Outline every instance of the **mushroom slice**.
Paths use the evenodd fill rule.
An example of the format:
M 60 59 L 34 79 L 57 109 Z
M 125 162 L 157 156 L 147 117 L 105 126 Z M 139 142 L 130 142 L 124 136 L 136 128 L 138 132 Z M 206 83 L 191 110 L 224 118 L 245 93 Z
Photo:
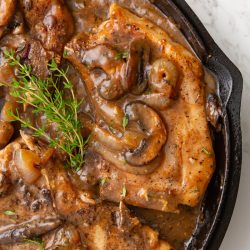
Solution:
M 0 114 L 0 119 L 7 122 L 11 122 L 11 121 L 15 120 L 13 116 L 10 115 L 10 113 L 14 113 L 15 114 L 18 107 L 18 103 L 13 101 L 6 101 L 5 104 L 4 104 Z
M 177 83 L 179 75 L 178 71 L 174 63 L 165 58 L 162 58 L 155 61 L 152 66 L 150 73 L 149 81 L 150 87 L 154 91 L 167 94 L 169 96 L 173 96 L 173 91 Z
M 104 44 L 101 44 L 89 49 L 90 50 L 83 51 L 81 61 L 85 65 L 92 70 L 91 74 L 91 78 L 97 87 L 100 96 L 106 100 L 112 100 L 116 99 L 120 97 L 127 91 L 126 86 L 124 86 L 125 64 L 124 60 L 116 60 L 117 53 L 115 50 Z
M 121 71 L 115 72 L 115 74 L 110 77 L 106 72 L 99 68 L 96 68 L 98 69 L 94 69 L 91 73 L 90 76 L 94 83 L 98 86 L 98 90 L 99 94 L 103 99 L 108 100 L 113 100 L 118 98 L 123 95 L 125 91 L 122 85 L 122 78 L 120 72 Z
M 211 124 L 217 131 L 221 131 L 221 125 L 220 121 L 222 114 L 222 110 L 218 97 L 215 95 L 217 94 L 209 94 L 207 97 L 206 103 L 206 107 L 207 119 Z
M 30 238 L 44 234 L 58 227 L 61 223 L 61 221 L 58 216 L 54 214 L 55 215 L 51 214 L 44 218 L 41 218 L 40 216 L 16 225 L 14 224 L 0 228 L 0 244 L 9 244 L 15 242 L 22 241 L 28 238 Z
M 127 105 L 125 109 L 126 116 L 129 118 L 129 122 L 133 121 L 139 123 L 140 127 L 145 133 L 145 138 L 141 142 L 139 146 L 135 149 L 129 150 L 125 153 L 125 158 L 128 163 L 135 166 L 142 166 L 147 164 L 154 160 L 159 154 L 161 150 L 167 139 L 167 133 L 163 122 L 158 114 L 151 108 L 145 104 L 137 101 L 138 102 L 132 102 Z
M 129 51 L 129 55 L 126 70 L 126 77 L 127 85 L 133 87 L 132 89 L 132 93 L 138 95 L 140 95 L 145 89 L 147 85 L 148 80 L 147 77 L 146 67 L 149 61 L 150 49 L 148 43 L 145 39 L 139 38 L 135 38 L 137 39 L 132 40 L 130 44 Z
M 92 60 L 87 61 L 87 57 L 82 50 L 78 53 L 85 55 L 80 58 L 74 53 L 68 55 L 67 58 L 79 71 L 80 74 L 86 85 L 86 87 L 94 107 L 94 117 L 102 117 L 107 124 L 114 123 L 114 126 L 118 127 L 122 124 L 122 120 L 124 116 L 123 110 L 117 105 L 113 102 L 106 100 L 100 96 L 100 91 L 98 94 L 97 88 L 98 88 L 97 84 L 101 82 L 102 80 L 92 74 L 89 74 L 89 65 L 93 63 Z M 70 51 L 72 46 L 74 49 L 74 42 L 66 47 Z M 101 56 L 100 59 L 104 59 Z M 94 59 L 95 62 L 98 59 Z M 96 78 L 97 82 L 94 81 Z M 95 64 L 92 65 L 95 66 Z

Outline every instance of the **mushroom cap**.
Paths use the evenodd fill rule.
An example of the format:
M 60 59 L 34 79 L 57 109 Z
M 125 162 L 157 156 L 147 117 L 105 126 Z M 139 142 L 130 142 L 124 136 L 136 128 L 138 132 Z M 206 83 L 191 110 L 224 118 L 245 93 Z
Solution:
M 140 142 L 139 146 L 135 149 L 129 150 L 125 152 L 125 158 L 128 163 L 135 166 L 142 166 L 148 164 L 152 161 L 159 155 L 161 150 L 167 139 L 167 134 L 166 130 L 165 125 L 160 117 L 156 112 L 156 111 L 151 108 L 142 102 L 136 101 L 137 102 L 132 102 L 127 105 L 125 109 L 125 113 L 129 119 L 129 122 L 135 121 L 140 125 L 141 129 L 145 134 L 145 138 Z

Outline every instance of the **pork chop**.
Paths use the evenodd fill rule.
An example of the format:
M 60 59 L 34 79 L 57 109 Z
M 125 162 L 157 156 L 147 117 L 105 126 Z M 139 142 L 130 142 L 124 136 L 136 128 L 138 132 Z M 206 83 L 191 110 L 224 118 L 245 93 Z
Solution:
M 194 207 L 200 202 L 214 171 L 214 156 L 211 137 L 206 117 L 202 65 L 193 53 L 171 40 L 167 33 L 146 19 L 137 16 L 114 3 L 110 9 L 110 19 L 100 25 L 96 34 L 88 36 L 84 34 L 76 36 L 66 47 L 68 51 L 68 59 L 80 72 L 92 100 L 95 119 L 90 126 L 92 130 L 91 148 L 103 157 L 107 163 L 89 167 L 95 172 L 96 179 L 106 179 L 105 185 L 100 186 L 101 197 L 105 200 L 120 202 L 122 190 L 125 186 L 127 192 L 124 201 L 128 204 L 165 211 L 177 211 L 179 203 Z M 133 40 L 144 40 L 133 44 L 134 48 L 145 57 L 148 52 L 147 46 L 150 46 L 150 58 L 146 68 L 149 72 L 149 93 L 129 94 L 133 89 L 130 82 L 126 82 L 128 71 L 124 74 L 124 68 L 129 69 L 131 49 Z M 162 67 L 171 67 L 172 73 L 168 76 L 170 80 L 157 85 L 153 80 L 167 76 L 160 72 Z M 110 83 L 114 80 L 108 76 L 109 71 L 122 76 L 114 89 Z M 145 104 L 132 104 L 122 98 L 124 95 L 133 102 L 141 102 Z M 171 104 L 162 102 L 164 96 L 169 99 Z M 124 116 L 128 124 L 123 128 Z M 112 91 L 110 96 L 102 90 Z M 175 81 L 176 85 L 171 86 L 171 81 Z M 101 68 L 101 72 L 96 72 L 96 68 Z M 158 71 L 152 73 L 152 67 Z M 132 72 L 136 75 L 138 71 Z

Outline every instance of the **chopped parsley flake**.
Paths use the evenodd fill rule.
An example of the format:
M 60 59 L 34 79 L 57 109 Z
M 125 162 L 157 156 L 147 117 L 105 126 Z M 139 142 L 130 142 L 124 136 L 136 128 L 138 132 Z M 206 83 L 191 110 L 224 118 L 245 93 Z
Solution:
M 213 155 L 212 154 L 212 153 L 208 151 L 204 146 L 201 151 L 202 152 L 209 156 Z
M 129 120 L 127 116 L 126 115 L 123 117 L 122 124 L 123 128 L 125 129 L 127 127 Z
M 121 52 L 119 53 L 115 56 L 115 60 L 127 59 L 129 55 L 129 54 L 126 50 L 125 52 Z
M 12 216 L 16 214 L 15 212 L 10 210 L 6 210 L 5 212 L 4 210 L 4 214 L 8 216 Z
M 123 184 L 121 196 L 123 197 L 121 198 L 125 198 L 127 194 L 127 190 L 125 184 Z

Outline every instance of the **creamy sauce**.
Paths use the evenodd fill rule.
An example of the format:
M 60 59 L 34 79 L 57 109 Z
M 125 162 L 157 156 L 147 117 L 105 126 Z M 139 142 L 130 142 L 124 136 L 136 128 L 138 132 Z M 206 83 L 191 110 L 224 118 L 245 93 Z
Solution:
M 181 44 L 193 54 L 192 48 L 172 20 L 161 13 L 153 4 L 146 0 L 115 0 L 67 0 L 67 4 L 73 16 L 75 25 L 75 34 L 83 32 L 87 34 L 96 34 L 100 24 L 109 19 L 109 9 L 111 4 L 115 2 L 136 14 L 149 20 L 166 31 L 175 42 Z M 176 250 L 180 250 L 184 249 L 184 242 L 190 238 L 196 225 L 196 221 L 199 214 L 200 204 L 193 207 L 184 206 L 180 205 L 173 213 L 135 207 L 131 206 L 130 208 L 143 224 L 148 225 L 160 232 L 160 238 L 170 243 Z M 169 133 L 166 145 L 162 151 L 163 155 L 160 159 L 161 164 L 171 166 L 165 171 L 170 176 L 168 185 L 171 186 L 171 182 L 181 179 L 182 174 L 178 164 L 177 160 L 181 153 L 177 152 L 178 145 L 182 145 L 182 141 L 178 141 L 177 136 L 175 133 L 176 126 L 170 123 L 172 119 L 179 122 L 190 121 L 188 116 L 183 111 L 186 107 L 184 103 L 176 98 L 173 102 L 173 105 L 166 111 L 158 112 L 164 124 L 168 124 L 167 129 Z M 102 176 L 100 172 L 109 173 L 109 166 L 95 154 L 91 151 L 95 146 L 95 141 L 91 146 L 90 153 L 90 159 L 86 158 L 86 166 L 78 173 L 70 173 L 71 182 L 79 189 L 88 189 L 95 194 L 99 191 L 97 187 L 98 183 L 97 176 Z M 91 97 L 96 96 L 89 96 L 89 91 L 79 73 L 69 62 L 65 62 L 65 67 L 69 66 L 68 76 L 74 84 L 77 98 L 86 100 L 82 103 L 79 111 L 83 113 L 94 120 L 95 108 L 91 102 Z M 216 79 L 210 71 L 205 68 L 204 79 L 206 94 L 217 93 Z M 108 125 L 104 120 L 98 118 L 98 124 L 101 128 L 114 134 L 117 138 L 121 139 L 123 135 L 123 131 L 114 123 L 117 121 L 110 121 Z M 114 103 L 124 110 L 127 104 L 136 101 L 143 101 L 141 96 L 131 94 L 127 94 Z M 16 36 L 14 39 L 7 36 L 1 40 L 0 46 L 18 47 L 16 43 L 20 43 Z M 106 102 L 100 102 L 98 107 L 107 113 L 111 113 L 112 110 Z M 150 181 L 146 175 L 139 180 L 143 186 L 144 181 L 157 183 L 157 174 Z M 160 53 L 156 48 L 149 64 L 158 59 Z M 40 125 L 44 123 L 44 117 L 33 118 L 36 125 Z M 57 136 L 57 128 L 52 126 L 48 129 L 52 136 Z M 1 110 L 4 102 L 5 94 L 0 92 L 0 108 Z M 128 49 L 127 47 L 120 44 L 118 35 L 118 43 L 113 44 L 115 47 Z M 32 110 L 28 111 L 23 115 L 26 118 L 32 117 Z M 98 55 L 95 51 L 88 56 L 92 59 Z M 173 193 L 160 195 L 164 198 L 169 195 L 174 197 L 174 190 Z M 105 65 L 105 58 L 100 58 L 100 64 Z M 138 137 L 129 143 L 136 144 L 135 141 L 140 139 L 139 134 Z M 120 173 L 114 171 L 113 176 L 115 179 Z M 131 129 L 136 131 L 138 125 L 134 125 Z M 190 161 L 199 161 L 196 159 L 190 158 Z M 48 62 L 51 55 L 46 55 Z M 126 173 L 126 178 L 129 179 L 130 175 Z M 197 188 L 193 194 L 197 196 Z M 113 194 L 111 188 L 110 194 L 110 198 Z M 154 202 L 154 196 L 151 194 L 153 198 L 150 202 Z M 81 118 L 86 121 L 86 116 Z M 92 165 L 97 165 L 96 170 Z M 0 38 L 2 28 L 0 26 Z M 129 36 L 124 39 L 130 40 Z M 98 231 L 101 235 L 104 232 Z M 200 200 L 200 195 L 196 198 Z M 114 199 L 110 201 L 116 201 L 116 197 Z M 87 124 L 91 127 L 93 124 Z M 134 186 L 131 180 L 131 186 Z M 109 189 L 109 183 L 106 184 Z M 201 161 L 200 166 L 204 163 Z M 212 172 L 208 172 L 208 176 Z M 61 200 L 63 195 L 60 195 Z M 136 176 L 134 178 L 136 182 Z
M 190 238 L 195 227 L 197 216 L 199 212 L 199 206 L 194 208 L 181 207 L 178 214 L 168 213 L 163 213 L 152 210 L 136 208 L 134 208 L 135 214 L 146 224 L 148 224 L 160 231 L 161 237 L 169 242 L 177 249 L 183 249 L 184 242 Z M 73 0 L 68 1 L 68 2 L 77 24 L 76 28 L 77 32 L 95 33 L 98 25 L 108 19 L 109 5 L 115 1 L 103 0 L 89 0 L 84 2 L 80 0 L 77 1 Z M 189 44 L 183 35 L 173 22 L 159 11 L 157 8 L 147 1 L 143 0 L 136 0 L 132 1 L 122 0 L 117 0 L 116 2 L 125 7 L 131 10 L 138 15 L 148 19 L 168 32 L 173 40 L 181 44 L 193 52 Z M 207 86 L 208 92 L 214 92 L 216 87 L 215 81 L 212 75 L 206 69 L 205 74 L 205 82 Z M 136 99 L 133 95 L 131 99 L 126 95 L 125 103 Z M 166 114 L 166 124 L 168 118 Z M 169 141 L 169 145 L 171 145 L 171 141 Z

